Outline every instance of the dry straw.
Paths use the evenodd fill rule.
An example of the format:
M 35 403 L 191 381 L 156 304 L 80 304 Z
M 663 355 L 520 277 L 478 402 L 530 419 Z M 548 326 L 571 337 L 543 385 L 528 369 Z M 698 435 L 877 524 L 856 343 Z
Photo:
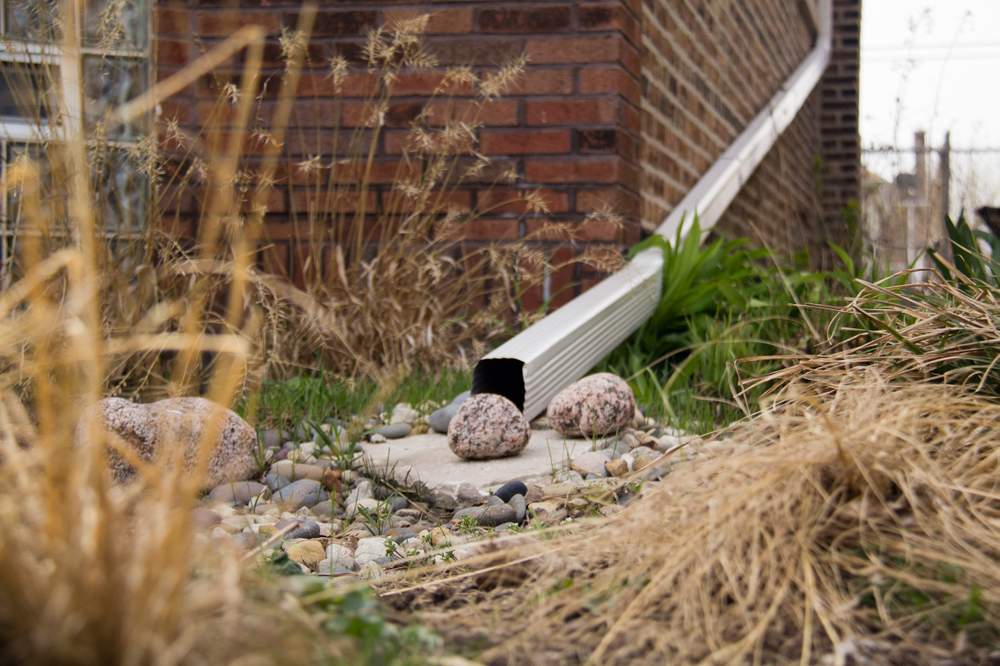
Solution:
M 875 663 L 937 663 L 948 655 L 973 664 L 995 646 L 1000 615 L 1000 524 L 997 439 L 1000 405 L 950 387 L 919 382 L 896 386 L 881 372 L 844 373 L 836 383 L 791 385 L 761 416 L 732 428 L 676 467 L 664 482 L 611 521 L 602 521 L 548 541 L 498 551 L 476 562 L 455 564 L 452 571 L 395 584 L 410 591 L 394 597 L 456 642 L 477 649 L 486 663 L 678 663 L 848 663 L 847 656 L 868 656 Z
M 316 633 L 314 626 L 293 608 L 277 610 L 278 597 L 263 585 L 253 599 L 244 593 L 238 555 L 217 547 L 209 551 L 193 536 L 192 513 L 223 414 L 207 423 L 192 470 L 184 470 L 182 446 L 155 462 L 141 461 L 126 445 L 102 432 L 93 419 L 81 419 L 104 393 L 107 367 L 123 352 L 215 351 L 220 359 L 206 395 L 219 403 L 228 404 L 239 386 L 249 354 L 252 321 L 243 321 L 231 333 L 186 329 L 175 332 L 108 332 L 101 311 L 101 250 L 83 135 L 68 133 L 61 137 L 65 191 L 70 195 L 68 223 L 76 243 L 46 256 L 43 241 L 49 222 L 42 205 L 40 167 L 28 159 L 9 169 L 5 187 L 20 189 L 25 235 L 23 277 L 0 296 L 0 358 L 5 371 L 0 377 L 0 625 L 0 662 L 28 664 L 132 664 L 217 663 L 251 655 L 264 660 L 280 647 L 283 660 L 304 663 L 320 651 L 328 655 L 345 654 L 332 638 Z M 106 470 L 106 446 L 118 449 L 140 471 L 138 482 L 127 486 L 113 486 Z M 71 23 L 64 25 L 65 53 L 78 53 L 77 31 Z M 244 281 L 230 280 L 230 302 L 240 303 Z M 261 35 L 243 32 L 244 45 L 260 45 Z M 303 644 L 283 643 L 279 638 L 290 633 L 305 639 Z M 218 216 L 206 219 L 206 225 L 219 224 Z M 82 117 L 67 126 L 82 127 Z M 165 312 L 177 304 L 163 303 Z

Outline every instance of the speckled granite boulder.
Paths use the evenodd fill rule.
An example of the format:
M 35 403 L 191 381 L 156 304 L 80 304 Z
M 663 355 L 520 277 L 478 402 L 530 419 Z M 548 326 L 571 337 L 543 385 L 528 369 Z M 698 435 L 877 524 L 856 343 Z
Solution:
M 561 391 L 549 403 L 547 414 L 552 427 L 565 437 L 600 437 L 621 431 L 632 421 L 635 410 L 635 401 L 631 389 L 623 379 L 610 373 L 599 373 L 582 378 Z
M 448 425 L 448 442 L 451 449 L 459 457 L 476 460 L 498 458 L 516 455 L 524 449 L 530 439 L 530 426 L 516 405 L 503 396 L 492 394 L 478 394 L 471 397 L 463 403 Z
M 257 466 L 254 457 L 257 442 L 256 431 L 234 412 L 204 398 L 188 397 L 166 399 L 147 404 L 138 404 L 122 398 L 107 398 L 97 403 L 94 414 L 101 419 L 105 427 L 133 447 L 143 460 L 153 460 L 164 454 L 166 447 L 184 446 L 183 459 L 185 466 L 193 466 L 203 431 L 212 418 L 222 418 L 217 440 L 209 461 L 205 485 L 209 487 L 221 484 L 249 479 L 257 473 Z M 135 469 L 116 453 L 109 451 L 109 464 L 115 479 L 121 482 L 129 480 L 135 473 Z

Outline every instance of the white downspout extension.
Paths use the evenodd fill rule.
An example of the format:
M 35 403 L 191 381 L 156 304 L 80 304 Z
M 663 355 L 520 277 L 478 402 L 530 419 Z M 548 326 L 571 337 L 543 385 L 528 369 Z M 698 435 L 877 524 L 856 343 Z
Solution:
M 474 370 L 472 393 L 498 393 L 511 399 L 529 420 L 542 413 L 556 393 L 589 371 L 640 326 L 652 314 L 660 298 L 662 286 L 662 251 L 650 248 L 636 255 L 625 267 L 528 328 L 481 359 Z M 816 45 L 775 95 L 654 232 L 671 242 L 679 235 L 686 236 L 696 213 L 702 230 L 713 227 L 784 131 L 790 125 L 828 66 L 832 47 L 832 0 L 818 0 Z

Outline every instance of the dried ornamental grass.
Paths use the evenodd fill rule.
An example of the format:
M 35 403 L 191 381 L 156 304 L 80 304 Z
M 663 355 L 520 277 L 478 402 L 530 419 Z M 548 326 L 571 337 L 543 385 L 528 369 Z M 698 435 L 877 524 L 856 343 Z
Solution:
M 0 295 L 0 612 L 0 662 L 32 664 L 136 664 L 219 663 L 251 658 L 256 663 L 306 663 L 323 656 L 349 659 L 351 647 L 323 633 L 293 604 L 283 604 L 271 587 L 261 586 L 248 595 L 239 556 L 216 544 L 210 549 L 195 539 L 192 516 L 224 413 L 208 420 L 191 470 L 181 463 L 184 447 L 175 447 L 155 462 L 142 462 L 128 445 L 101 431 L 95 419 L 81 420 L 103 395 L 110 369 L 121 355 L 169 351 L 179 358 L 210 352 L 218 357 L 204 394 L 219 404 L 230 404 L 247 368 L 255 322 L 243 315 L 245 257 L 237 253 L 227 286 L 229 331 L 205 330 L 200 312 L 185 311 L 176 329 L 109 330 L 102 309 L 102 247 L 90 184 L 85 136 L 63 136 L 63 170 L 75 243 L 49 253 L 43 240 L 50 221 L 42 206 L 40 167 L 28 159 L 10 168 L 5 188 L 19 187 L 26 228 L 23 275 Z M 138 470 L 138 480 L 127 486 L 112 485 L 107 469 L 107 447 L 113 447 Z M 248 48 L 259 56 L 263 34 L 245 29 L 219 48 Z M 67 52 L 79 52 L 71 22 L 65 31 Z M 163 301 L 146 314 L 153 319 L 176 305 Z M 205 226 L 219 228 L 222 214 L 207 218 Z M 186 302 L 193 308 L 205 301 L 193 296 Z
M 897 386 L 875 371 L 844 374 L 837 383 L 793 385 L 759 417 L 736 426 L 679 464 L 663 483 L 612 520 L 583 526 L 532 545 L 498 551 L 473 564 L 457 563 L 450 572 L 396 583 L 386 597 L 418 610 L 419 616 L 489 663 L 678 663 L 941 663 L 950 656 L 962 663 L 979 663 L 1000 640 L 1000 491 L 1000 453 L 997 446 L 1000 405 L 951 387 L 920 382 Z
M 835 314 L 830 326 L 830 341 L 822 352 L 811 356 L 789 356 L 781 360 L 793 362 L 786 369 L 750 383 L 784 380 L 830 381 L 853 369 L 876 366 L 883 369 L 887 376 L 897 381 L 937 380 L 960 386 L 993 398 L 1000 397 L 1000 374 L 996 371 L 1000 358 L 1000 301 L 997 288 L 988 283 L 963 277 L 954 283 L 944 282 L 939 275 L 933 280 L 918 284 L 900 284 L 894 277 L 879 283 L 860 282 L 864 288 L 844 307 L 828 306 Z

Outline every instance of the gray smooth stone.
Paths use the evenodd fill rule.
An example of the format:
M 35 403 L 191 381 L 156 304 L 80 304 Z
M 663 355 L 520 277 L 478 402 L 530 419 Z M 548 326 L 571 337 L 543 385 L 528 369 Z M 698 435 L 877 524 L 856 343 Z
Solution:
M 406 423 L 394 423 L 377 428 L 375 432 L 383 436 L 388 439 L 399 439 L 408 436 L 412 430 L 411 425 Z
M 290 483 L 273 494 L 273 501 L 284 505 L 293 511 L 304 506 L 311 507 L 324 499 L 325 493 L 320 482 L 309 479 L 302 479 Z
M 278 472 L 272 470 L 267 473 L 264 480 L 266 485 L 272 492 L 276 492 L 283 488 L 291 483 L 290 479 L 277 473 Z
M 335 511 L 332 500 L 324 500 L 309 508 L 315 517 L 323 518 L 333 518 Z
M 283 460 L 277 462 L 272 465 L 269 471 L 291 481 L 302 479 L 306 479 L 321 480 L 323 475 L 323 468 L 318 465 Z
M 267 429 L 261 433 L 261 442 L 265 448 L 278 449 L 281 447 L 285 440 L 285 435 L 281 430 L 273 429 Z
M 391 510 L 394 513 L 409 506 L 409 501 L 404 497 L 399 495 L 395 495 L 387 499 Z
M 241 481 L 221 484 L 212 489 L 208 496 L 210 500 L 217 502 L 225 502 L 233 504 L 245 504 L 268 489 L 267 487 L 262 484 L 252 481 Z
M 523 522 L 526 516 L 527 508 L 526 500 L 524 496 L 520 494 L 516 494 L 508 502 L 509 506 L 514 509 L 516 517 L 516 522 L 520 524 Z
M 282 519 L 277 522 L 275 526 L 275 530 L 280 530 L 289 525 L 297 525 L 283 536 L 284 539 L 307 539 L 318 538 L 320 535 L 320 527 L 315 521 L 298 519 Z
M 501 524 L 509 522 L 515 522 L 516 518 L 516 510 L 508 504 L 499 504 L 482 507 L 472 507 L 460 510 L 455 513 L 452 520 L 456 522 L 460 521 L 467 516 L 474 518 L 479 525 L 489 527 L 495 527 Z
M 463 403 L 470 397 L 470 391 L 465 391 L 457 396 L 447 405 L 434 411 L 428 418 L 428 424 L 431 429 L 441 434 L 447 434 L 449 423 Z

